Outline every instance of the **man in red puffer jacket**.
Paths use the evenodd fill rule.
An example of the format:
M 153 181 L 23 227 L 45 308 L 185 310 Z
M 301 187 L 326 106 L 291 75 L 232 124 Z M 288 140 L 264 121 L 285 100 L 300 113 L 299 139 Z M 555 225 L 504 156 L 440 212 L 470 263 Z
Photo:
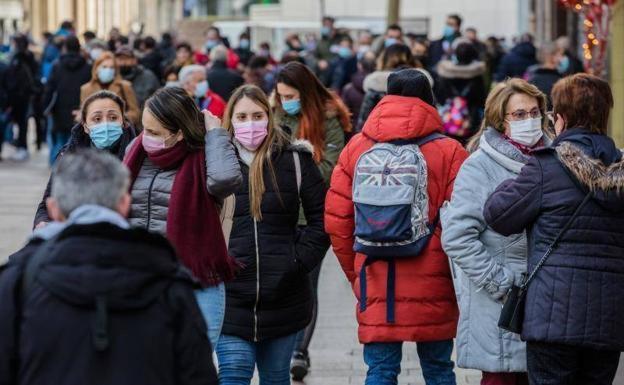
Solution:
M 458 318 L 458 311 L 448 259 L 441 246 L 439 225 L 421 255 L 396 260 L 394 323 L 387 323 L 387 262 L 379 261 L 369 265 L 366 270 L 367 284 L 366 308 L 363 312 L 358 305 L 359 341 L 364 344 L 364 360 L 369 367 L 366 384 L 395 384 L 400 370 L 402 342 L 416 342 L 422 369 L 427 384 L 456 384 L 451 357 Z M 390 75 L 388 79 L 388 93 L 373 110 L 360 133 L 351 140 L 343 151 L 331 178 L 331 186 L 326 199 L 325 227 L 331 238 L 333 248 L 358 300 L 360 299 L 360 272 L 367 256 L 354 252 L 354 204 L 352 200 L 353 177 L 358 158 L 376 143 L 400 140 L 415 140 L 442 131 L 442 123 L 434 104 L 430 83 L 420 71 L 405 68 Z M 450 200 L 455 178 L 461 165 L 468 155 L 459 142 L 448 137 L 424 143 L 420 148 L 427 164 L 427 191 L 429 199 L 429 218 L 435 218 L 444 201 Z

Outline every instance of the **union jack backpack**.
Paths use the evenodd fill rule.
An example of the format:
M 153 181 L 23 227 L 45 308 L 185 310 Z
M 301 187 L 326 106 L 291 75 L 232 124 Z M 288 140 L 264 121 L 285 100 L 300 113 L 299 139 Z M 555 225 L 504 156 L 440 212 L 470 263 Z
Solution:
M 433 221 L 429 220 L 429 199 L 427 191 L 427 163 L 419 147 L 426 143 L 447 137 L 437 132 L 425 137 L 413 140 L 402 140 L 375 144 L 360 156 L 355 167 L 352 193 L 355 211 L 354 251 L 366 255 L 365 262 L 360 272 L 360 312 L 366 311 L 366 267 L 377 261 L 386 261 L 388 265 L 387 290 L 387 323 L 394 323 L 395 275 L 395 260 L 418 256 L 427 245 L 438 223 L 438 215 Z

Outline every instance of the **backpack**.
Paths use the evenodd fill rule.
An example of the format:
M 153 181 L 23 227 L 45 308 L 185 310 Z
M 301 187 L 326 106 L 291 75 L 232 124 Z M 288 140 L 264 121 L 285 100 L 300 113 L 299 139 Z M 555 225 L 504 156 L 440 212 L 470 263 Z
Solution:
M 444 132 L 448 135 L 460 138 L 468 138 L 471 134 L 471 119 L 467 96 L 470 91 L 470 86 L 459 92 L 454 88 L 456 87 L 450 86 L 455 96 L 446 100 L 445 104 L 440 107 L 439 111 L 443 124 Z
M 438 214 L 433 221 L 428 221 L 429 199 L 427 191 L 427 163 L 419 147 L 429 142 L 447 137 L 437 132 L 416 140 L 402 140 L 375 144 L 360 156 L 355 167 L 352 192 L 355 212 L 354 251 L 367 256 L 360 272 L 360 312 L 366 311 L 366 267 L 377 261 L 388 261 L 387 294 L 387 323 L 394 323 L 395 281 L 395 260 L 418 256 L 427 245 L 438 223 Z

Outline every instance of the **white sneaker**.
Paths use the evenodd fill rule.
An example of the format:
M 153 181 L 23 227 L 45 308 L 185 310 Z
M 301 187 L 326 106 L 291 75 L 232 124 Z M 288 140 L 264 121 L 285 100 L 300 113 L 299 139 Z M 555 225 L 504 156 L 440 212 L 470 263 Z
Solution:
M 19 148 L 11 157 L 11 161 L 22 162 L 27 161 L 29 158 L 29 154 L 27 150 L 22 148 Z

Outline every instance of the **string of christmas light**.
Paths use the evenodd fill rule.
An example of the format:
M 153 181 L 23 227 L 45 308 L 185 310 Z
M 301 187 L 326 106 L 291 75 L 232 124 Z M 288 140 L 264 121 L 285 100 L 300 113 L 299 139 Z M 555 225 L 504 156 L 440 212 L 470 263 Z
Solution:
M 582 17 L 585 40 L 582 46 L 583 52 L 584 65 L 587 72 L 601 76 L 604 76 L 606 69 L 606 60 L 610 22 L 612 14 L 612 9 L 617 0 L 559 0 L 560 5 L 577 13 Z

